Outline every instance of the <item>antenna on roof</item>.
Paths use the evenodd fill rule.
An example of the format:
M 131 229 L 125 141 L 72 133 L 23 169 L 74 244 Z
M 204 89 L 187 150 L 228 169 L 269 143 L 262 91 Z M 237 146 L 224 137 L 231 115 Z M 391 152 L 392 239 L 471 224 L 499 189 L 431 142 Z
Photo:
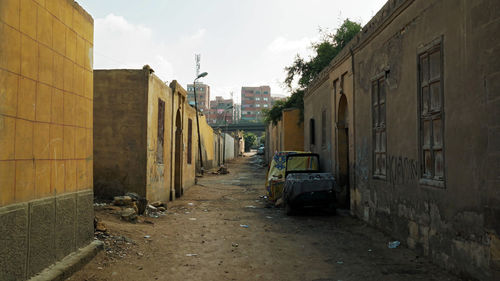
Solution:
M 195 54 L 196 70 L 196 76 L 197 78 L 200 74 L 200 68 L 201 54 Z

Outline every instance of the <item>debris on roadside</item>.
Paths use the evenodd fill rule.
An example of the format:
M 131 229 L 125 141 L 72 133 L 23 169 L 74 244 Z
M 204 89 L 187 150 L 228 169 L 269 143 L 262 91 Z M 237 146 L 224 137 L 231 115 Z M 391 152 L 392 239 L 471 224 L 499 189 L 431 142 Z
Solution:
M 195 257 L 199 255 L 197 254 L 186 254 L 186 256 L 191 257 Z
M 135 209 L 133 208 L 126 208 L 121 211 L 120 215 L 123 220 L 131 222 L 136 222 L 137 218 L 137 213 Z
M 218 171 L 218 174 L 229 174 L 229 172 L 227 168 L 223 166 L 222 166 L 218 169 L 217 173 Z
M 400 244 L 400 241 L 395 240 L 397 241 L 392 241 L 388 242 L 388 248 L 393 249 L 397 248 Z
M 249 228 L 249 226 L 244 224 L 240 224 L 240 227 L 247 228 Z
M 113 205 L 118 206 L 128 206 L 132 204 L 132 198 L 128 196 L 124 195 L 126 196 L 115 196 L 113 201 Z
M 280 198 L 275 202 L 275 207 L 279 207 L 283 206 L 283 200 L 284 199 Z
M 95 232 L 99 232 L 106 233 L 107 231 L 107 229 L 105 225 L 102 221 L 101 219 L 96 216 L 94 218 L 94 230 Z

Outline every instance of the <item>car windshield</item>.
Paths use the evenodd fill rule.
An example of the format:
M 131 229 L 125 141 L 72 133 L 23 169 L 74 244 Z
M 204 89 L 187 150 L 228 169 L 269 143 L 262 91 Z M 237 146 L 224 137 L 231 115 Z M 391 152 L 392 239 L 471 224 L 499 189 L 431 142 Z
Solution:
M 287 171 L 317 171 L 319 168 L 319 160 L 317 156 L 315 155 L 296 155 L 298 156 L 292 155 L 294 156 L 289 157 L 287 161 L 287 168 L 286 166 Z

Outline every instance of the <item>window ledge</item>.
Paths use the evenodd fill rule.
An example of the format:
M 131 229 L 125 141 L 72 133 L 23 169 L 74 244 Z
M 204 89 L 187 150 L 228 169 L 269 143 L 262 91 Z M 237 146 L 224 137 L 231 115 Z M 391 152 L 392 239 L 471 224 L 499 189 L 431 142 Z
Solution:
M 444 181 L 435 180 L 431 179 L 422 178 L 419 180 L 419 184 L 421 185 L 433 187 L 442 188 L 444 189 L 445 188 L 445 184 Z

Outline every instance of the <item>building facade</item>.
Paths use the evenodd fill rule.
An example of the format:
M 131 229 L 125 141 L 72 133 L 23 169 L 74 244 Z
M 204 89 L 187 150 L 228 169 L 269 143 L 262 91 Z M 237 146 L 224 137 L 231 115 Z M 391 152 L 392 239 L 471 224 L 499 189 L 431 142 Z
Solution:
M 206 113 L 210 108 L 210 86 L 205 84 L 201 82 L 196 82 L 196 93 L 197 97 L 196 97 L 198 105 L 199 110 L 203 113 Z M 187 98 L 188 102 L 191 106 L 195 104 L 195 100 L 194 96 L 195 88 L 194 84 L 188 84 L 187 87 Z
M 174 80 L 169 87 L 155 75 L 149 67 L 135 70 L 94 70 L 94 106 L 95 110 L 94 123 L 95 132 L 94 147 L 94 188 L 96 195 L 102 198 L 109 198 L 129 192 L 134 192 L 152 201 L 167 201 L 181 196 L 186 188 L 194 184 L 195 166 L 195 153 L 197 153 L 197 141 L 195 111 L 186 101 L 186 91 Z
M 268 124 L 266 128 L 265 139 L 265 156 L 267 163 L 271 163 L 272 158 L 276 152 L 283 151 L 302 151 L 304 147 L 304 125 L 300 117 L 300 110 L 295 108 L 291 108 L 283 110 L 281 119 L 275 123 Z
M 268 109 L 272 106 L 271 91 L 270 86 L 261 86 L 259 87 L 242 87 L 241 92 L 241 121 L 261 121 L 263 118 L 262 109 Z
M 0 280 L 26 280 L 71 253 L 93 241 L 93 194 L 92 190 L 93 104 L 92 71 L 93 67 L 93 18 L 73 0 L 34 1 L 30 0 L 22 1 L 6 0 L 0 2 L 0 224 Z
M 231 124 L 234 122 L 235 114 L 235 105 L 233 99 L 225 99 L 221 96 L 217 96 L 215 100 L 210 101 L 210 110 L 206 112 L 208 124 Z
M 330 158 L 330 162 L 323 161 L 322 169 L 333 172 L 340 181 L 347 181 L 346 200 L 353 214 L 384 230 L 400 241 L 448 270 L 480 280 L 500 280 L 500 207 L 498 168 L 500 151 L 500 105 L 498 80 L 500 71 L 500 38 L 490 36 L 497 33 L 500 16 L 500 2 L 491 0 L 464 1 L 440 0 L 390 0 L 318 77 L 305 93 L 305 147 Z

